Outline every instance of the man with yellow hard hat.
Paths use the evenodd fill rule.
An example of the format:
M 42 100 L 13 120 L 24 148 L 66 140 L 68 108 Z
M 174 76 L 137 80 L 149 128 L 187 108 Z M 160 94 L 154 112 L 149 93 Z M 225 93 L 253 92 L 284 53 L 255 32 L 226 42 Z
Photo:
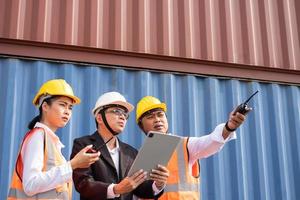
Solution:
M 232 139 L 236 138 L 235 130 L 245 121 L 245 115 L 232 112 L 226 124 L 219 124 L 212 133 L 208 135 L 200 137 L 183 137 L 180 143 L 171 158 L 167 166 L 170 173 L 164 193 L 159 199 L 162 200 L 177 200 L 181 199 L 196 200 L 200 199 L 199 183 L 200 169 L 199 160 L 207 157 L 216 153 L 222 149 L 225 143 Z M 166 116 L 167 108 L 166 104 L 162 102 L 158 99 L 152 96 L 145 96 L 138 102 L 136 110 L 136 121 L 141 130 L 146 134 L 150 131 L 154 131 L 163 133 L 167 133 L 168 129 L 168 121 Z

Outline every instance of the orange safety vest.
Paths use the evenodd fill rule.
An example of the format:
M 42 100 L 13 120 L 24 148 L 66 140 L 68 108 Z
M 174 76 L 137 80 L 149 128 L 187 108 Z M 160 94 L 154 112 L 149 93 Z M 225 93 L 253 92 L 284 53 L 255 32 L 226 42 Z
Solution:
M 29 196 L 24 192 L 23 187 L 22 181 L 23 173 L 23 162 L 21 152 L 22 147 L 28 140 L 33 134 L 39 131 L 43 131 L 44 135 L 44 156 L 43 167 L 42 171 L 44 172 L 49 170 L 53 167 L 58 166 L 64 163 L 64 159 L 55 146 L 54 141 L 50 134 L 47 134 L 46 130 L 42 128 L 35 128 L 27 132 L 22 142 L 21 147 L 19 151 L 14 171 L 8 196 L 7 200 L 19 200 L 17 199 L 27 200 L 56 199 L 67 200 L 71 199 L 72 189 L 72 182 L 70 182 L 59 185 L 54 189 L 31 196 Z
M 159 200 L 200 200 L 200 166 L 198 161 L 192 167 L 192 172 L 190 172 L 188 164 L 189 162 L 189 158 L 187 146 L 188 138 L 183 138 L 174 152 L 167 166 L 170 175 L 167 181 L 166 188 L 165 186 L 164 192 L 160 198 L 159 196 Z M 142 199 L 145 200 L 147 199 Z

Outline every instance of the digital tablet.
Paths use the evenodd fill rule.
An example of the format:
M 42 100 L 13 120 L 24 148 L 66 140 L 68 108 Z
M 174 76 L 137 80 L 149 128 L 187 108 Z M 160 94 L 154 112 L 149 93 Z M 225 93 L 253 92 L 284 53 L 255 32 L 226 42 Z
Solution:
M 147 136 L 134 161 L 129 171 L 128 176 L 132 175 L 139 170 L 142 169 L 147 172 L 147 178 L 149 178 L 149 173 L 153 169 L 157 168 L 157 164 L 165 165 L 166 167 L 174 151 L 180 142 L 181 138 L 181 137 L 168 134 L 164 134 L 159 132 L 150 131 L 147 135 Z

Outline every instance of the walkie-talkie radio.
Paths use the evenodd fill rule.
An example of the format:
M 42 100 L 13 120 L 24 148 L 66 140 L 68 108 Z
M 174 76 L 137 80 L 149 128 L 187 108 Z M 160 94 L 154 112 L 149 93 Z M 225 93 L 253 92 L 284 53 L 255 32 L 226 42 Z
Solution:
M 241 104 L 235 109 L 234 114 L 236 114 L 238 112 L 244 115 L 251 111 L 252 109 L 252 108 L 248 106 L 248 103 L 252 97 L 258 93 L 260 91 L 257 91 L 249 97 L 245 102 Z

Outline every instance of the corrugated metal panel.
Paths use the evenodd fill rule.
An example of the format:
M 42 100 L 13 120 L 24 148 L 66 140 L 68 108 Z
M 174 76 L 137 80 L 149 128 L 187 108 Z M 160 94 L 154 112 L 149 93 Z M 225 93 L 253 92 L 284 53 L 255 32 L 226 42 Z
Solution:
M 300 9 L 300 4 L 298 0 L 279 1 L 262 0 L 237 1 L 227 0 L 223 1 L 205 0 L 188 0 L 184 1 L 178 0 L 129 0 L 125 1 L 107 0 L 101 0 L 81 1 L 77 0 L 63 1 L 55 0 L 51 1 L 17 0 L 0 0 L 0 37 L 19 39 L 102 48 L 172 56 L 253 65 L 300 70 L 300 43 L 299 38 L 300 18 L 296 11 Z
M 73 117 L 69 124 L 58 133 L 66 147 L 63 152 L 66 157 L 70 155 L 73 139 L 80 136 L 93 132 L 95 128 L 91 110 L 98 96 L 105 92 L 114 90 L 123 93 L 130 103 L 136 104 L 139 99 L 145 95 L 154 95 L 167 102 L 170 131 L 184 136 L 202 136 L 212 131 L 217 124 L 226 121 L 229 112 L 256 90 L 261 91 L 250 103 L 254 108 L 254 112 L 250 113 L 246 122 L 238 131 L 238 139 L 227 144 L 220 153 L 209 158 L 201 161 L 201 188 L 203 200 L 210 199 L 226 200 L 233 199 L 253 199 L 279 200 L 286 199 L 293 200 L 300 199 L 300 192 L 298 188 L 300 181 L 300 87 L 274 84 L 223 79 L 185 75 L 178 75 L 167 73 L 159 73 L 111 68 L 106 68 L 99 66 L 83 66 L 70 64 L 0 58 L 0 103 L 2 107 L 0 115 L 0 173 L 0 199 L 5 199 L 20 142 L 26 130 L 27 123 L 37 114 L 37 110 L 32 106 L 31 102 L 40 85 L 47 80 L 54 78 L 64 78 L 72 85 L 76 94 L 82 98 L 82 103 L 74 108 Z M 121 139 L 139 148 L 145 136 L 138 130 L 132 113 L 125 131 L 121 136 Z M 74 199 L 79 199 L 77 192 Z

